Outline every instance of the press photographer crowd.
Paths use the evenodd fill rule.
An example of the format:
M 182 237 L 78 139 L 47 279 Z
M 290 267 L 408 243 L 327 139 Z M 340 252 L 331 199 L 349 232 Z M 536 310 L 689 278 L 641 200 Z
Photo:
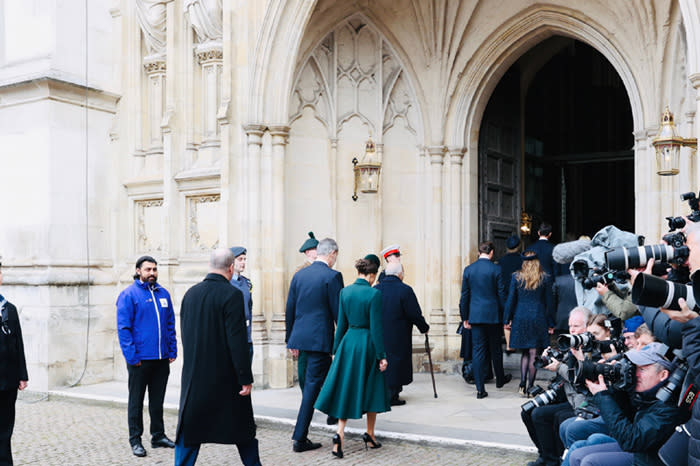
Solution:
M 546 295 L 544 306 L 550 345 L 542 351 L 538 341 L 519 342 L 518 321 L 523 322 L 525 314 L 518 315 L 518 288 L 527 288 L 524 278 L 526 264 L 536 261 L 523 254 L 523 268 L 513 273 L 504 310 L 505 329 L 511 331 L 509 347 L 521 350 L 521 393 L 530 399 L 522 405 L 521 416 L 540 457 L 528 466 L 571 465 L 700 465 L 700 403 L 696 403 L 700 385 L 700 312 L 696 304 L 700 299 L 700 231 L 700 205 L 694 192 L 680 196 L 692 207 L 688 217 L 667 218 L 669 231 L 658 244 L 646 245 L 644 238 L 608 225 L 591 239 L 580 239 L 559 244 L 551 250 L 554 269 L 553 291 Z M 576 306 L 568 312 L 568 333 L 553 332 L 562 316 L 562 283 L 569 279 Z M 538 368 L 553 372 L 551 382 L 543 387 L 534 384 L 534 373 Z M 546 236 L 551 227 L 544 224 L 539 233 Z M 527 335 L 543 334 L 526 326 Z M 539 354 L 532 356 L 531 348 L 539 348 Z M 529 284 L 530 292 L 540 286 Z M 565 272 L 557 275 L 557 266 Z

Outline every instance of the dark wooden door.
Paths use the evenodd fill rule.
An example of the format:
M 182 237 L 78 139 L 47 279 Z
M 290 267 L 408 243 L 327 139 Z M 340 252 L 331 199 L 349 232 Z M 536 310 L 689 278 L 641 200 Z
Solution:
M 501 257 L 505 252 L 505 240 L 511 235 L 519 232 L 520 216 L 520 161 L 521 157 L 519 75 L 515 66 L 503 78 L 494 92 L 487 106 L 481 126 L 479 141 L 479 181 L 480 241 L 491 240 L 496 246 L 495 258 Z

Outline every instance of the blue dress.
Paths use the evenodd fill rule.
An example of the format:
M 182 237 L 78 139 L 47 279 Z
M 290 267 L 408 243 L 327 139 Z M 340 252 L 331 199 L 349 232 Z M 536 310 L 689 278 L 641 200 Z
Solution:
M 524 289 L 524 284 L 520 284 L 516 278 L 517 274 L 513 274 L 510 283 L 509 292 L 504 311 L 504 322 L 512 321 L 510 341 L 510 347 L 517 349 L 542 348 L 549 346 L 549 340 L 548 327 L 554 327 L 554 321 L 552 313 L 552 282 L 550 276 L 546 275 L 543 281 L 538 288 L 531 290 Z

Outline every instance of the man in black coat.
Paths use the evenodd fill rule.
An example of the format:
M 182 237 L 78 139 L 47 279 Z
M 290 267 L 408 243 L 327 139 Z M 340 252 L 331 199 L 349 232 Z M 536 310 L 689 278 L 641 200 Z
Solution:
M 21 329 L 18 314 L 15 306 L 0 295 L 0 465 L 12 465 L 11 441 L 15 420 L 15 406 L 18 389 L 23 390 L 27 387 L 28 377 Z M 2 283 L 2 272 L 0 263 L 0 286 Z
M 558 270 L 558 266 L 554 261 L 552 257 L 552 251 L 554 246 L 550 241 L 552 234 L 552 225 L 546 222 L 542 222 L 538 230 L 539 239 L 528 248 L 527 251 L 534 251 L 544 270 L 546 272 L 554 279 L 555 275 L 555 270 Z
M 302 452 L 319 448 L 322 444 L 311 442 L 307 437 L 314 410 L 314 405 L 330 367 L 334 333 L 334 325 L 337 320 L 340 292 L 344 286 L 341 274 L 332 269 L 336 262 L 338 251 L 337 243 L 333 239 L 327 238 L 320 241 L 317 247 L 317 259 L 310 265 L 298 271 L 294 276 L 290 285 L 286 309 L 286 343 L 293 356 L 298 357 L 301 350 L 306 354 L 306 371 L 301 403 L 293 435 L 293 451 Z
M 230 249 L 222 248 L 213 251 L 210 258 L 210 271 L 203 281 L 189 289 L 183 298 L 181 308 L 181 335 L 183 347 L 183 363 L 180 402 L 175 455 L 175 465 L 194 465 L 201 443 L 236 444 L 243 464 L 248 465 L 260 465 L 255 423 L 250 395 L 253 379 L 249 355 L 243 292 L 229 284 L 233 274 L 234 255 Z
M 501 278 L 505 292 L 505 296 L 508 296 L 509 288 L 511 280 L 512 274 L 520 270 L 523 262 L 520 252 L 521 246 L 521 240 L 517 235 L 513 235 L 506 240 L 507 253 L 499 259 L 498 264 L 501 268 Z M 509 346 L 510 336 L 510 330 L 504 330 L 505 334 L 508 351 L 511 351 Z
M 399 395 L 404 385 L 410 384 L 413 380 L 412 353 L 412 328 L 414 324 L 422 334 L 429 330 L 429 326 L 422 315 L 418 301 L 411 287 L 403 283 L 403 269 L 401 263 L 389 263 L 385 270 L 387 276 L 375 287 L 382 292 L 382 312 L 385 350 L 389 364 L 385 373 L 386 382 L 391 394 L 391 406 L 397 406 L 404 405 L 407 401 L 399 399 Z
M 502 280 L 500 267 L 492 262 L 494 251 L 494 244 L 488 240 L 479 244 L 479 259 L 467 267 L 463 271 L 462 289 L 460 303 L 460 313 L 464 328 L 472 330 L 474 379 L 476 383 L 478 399 L 484 398 L 488 395 L 484 388 L 484 381 L 487 370 L 487 354 L 490 352 L 496 378 L 496 385 L 499 389 L 513 377 L 509 374 L 504 374 L 501 341 L 503 322 L 502 315 L 505 298 L 505 292 Z

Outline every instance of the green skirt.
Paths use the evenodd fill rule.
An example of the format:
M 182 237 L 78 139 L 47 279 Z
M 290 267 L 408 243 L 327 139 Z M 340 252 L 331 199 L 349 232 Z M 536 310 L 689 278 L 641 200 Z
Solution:
M 390 394 L 387 388 L 384 375 L 379 369 L 376 351 L 371 341 L 369 329 L 351 327 L 344 336 L 339 346 L 319 395 L 315 404 L 315 408 L 331 416 L 341 419 L 360 419 L 364 413 L 371 412 L 379 413 L 390 411 Z

